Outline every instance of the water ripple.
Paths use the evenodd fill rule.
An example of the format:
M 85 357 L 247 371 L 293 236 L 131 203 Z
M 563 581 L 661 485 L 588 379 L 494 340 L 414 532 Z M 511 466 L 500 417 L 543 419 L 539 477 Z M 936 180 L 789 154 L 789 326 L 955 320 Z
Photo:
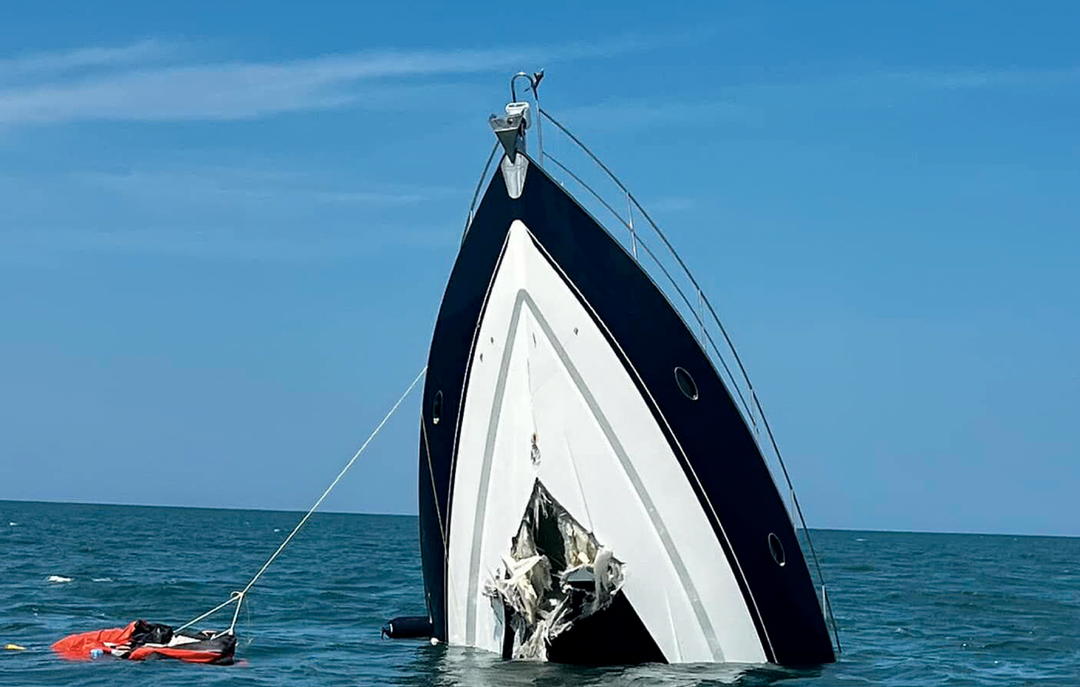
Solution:
M 66 634 L 125 623 L 137 617 L 179 624 L 219 603 L 247 580 L 295 524 L 300 514 L 0 502 L 0 522 L 17 523 L 0 530 L 0 645 L 10 642 L 26 646 L 26 652 L 0 652 L 0 682 L 6 687 L 29 685 L 107 686 L 145 682 L 203 687 L 221 685 L 442 685 L 667 685 L 953 685 L 1080 684 L 1080 539 L 823 531 L 815 534 L 846 651 L 839 663 L 809 671 L 738 665 L 639 666 L 605 669 L 584 669 L 525 662 L 505 662 L 486 652 L 379 638 L 379 627 L 391 616 L 424 613 L 415 518 L 319 514 L 255 589 L 239 620 L 241 665 L 229 668 L 182 665 L 170 662 L 66 664 L 50 655 L 48 645 Z M 88 543 L 87 531 L 112 533 Z M 53 575 L 71 582 L 46 582 Z

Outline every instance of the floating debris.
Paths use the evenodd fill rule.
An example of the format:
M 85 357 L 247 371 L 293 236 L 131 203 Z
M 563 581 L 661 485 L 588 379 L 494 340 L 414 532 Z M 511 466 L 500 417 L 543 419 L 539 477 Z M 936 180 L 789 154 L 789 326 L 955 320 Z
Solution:
M 66 577 L 57 575 L 51 575 L 46 578 L 46 582 L 56 584 L 69 583 L 73 581 L 73 578 Z

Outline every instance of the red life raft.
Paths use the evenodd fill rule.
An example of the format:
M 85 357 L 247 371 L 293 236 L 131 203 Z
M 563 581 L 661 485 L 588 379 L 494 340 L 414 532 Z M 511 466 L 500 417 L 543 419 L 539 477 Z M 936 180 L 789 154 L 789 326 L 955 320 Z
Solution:
M 194 663 L 219 664 L 232 664 L 237 638 L 230 633 L 216 635 L 212 633 L 188 631 L 176 632 L 170 626 L 137 620 L 121 628 L 111 628 L 76 634 L 64 638 L 52 645 L 51 649 L 65 659 L 83 661 L 106 655 L 129 660 L 144 660 L 154 658 L 169 658 Z

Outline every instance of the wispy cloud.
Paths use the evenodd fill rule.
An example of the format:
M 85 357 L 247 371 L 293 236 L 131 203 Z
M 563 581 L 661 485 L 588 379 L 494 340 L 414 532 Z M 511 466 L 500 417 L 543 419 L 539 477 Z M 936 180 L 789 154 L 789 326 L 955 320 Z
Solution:
M 91 229 L 56 228 L 46 232 L 39 230 L 8 229 L 0 231 L 0 264 L 45 266 L 66 255 L 111 253 L 116 254 L 157 255 L 201 259 L 291 263 L 343 259 L 380 251 L 388 247 L 433 250 L 451 249 L 459 243 L 459 236 L 452 227 L 426 228 L 381 225 L 362 231 L 336 231 L 317 234 L 295 232 L 281 233 L 241 230 L 231 226 L 202 226 L 171 225 L 129 228 Z
M 217 166 L 138 170 L 120 173 L 110 172 L 92 172 L 73 175 L 74 180 L 95 190 L 110 193 L 124 200 L 160 206 L 178 204 L 188 207 L 224 204 L 236 209 L 246 204 L 257 205 L 273 213 L 278 206 L 305 207 L 313 204 L 326 205 L 335 204 L 373 206 L 415 205 L 460 196 L 465 191 L 453 187 L 359 182 L 334 179 L 331 175 L 300 171 L 277 171 L 244 167 Z
M 73 71 L 97 68 L 113 68 L 162 60 L 176 56 L 179 52 L 176 45 L 148 39 L 124 46 L 114 47 L 87 47 L 63 51 L 25 54 L 0 60 L 0 78 L 6 81 L 20 78 L 62 75 Z
M 1039 88 L 1080 84 L 1080 67 L 1037 70 L 882 70 L 866 74 L 839 75 L 823 78 L 752 82 L 748 83 L 712 84 L 712 98 L 704 100 L 687 98 L 656 98 L 613 99 L 563 108 L 559 116 L 570 125 L 594 129 L 621 130 L 666 126 L 705 126 L 722 122 L 747 125 L 762 124 L 770 113 L 789 113 L 822 108 L 891 106 L 898 101 L 949 91 L 970 91 L 996 89 Z
M 0 262 L 31 263 L 47 256 L 101 253 L 135 253 L 207 258 L 270 261 L 304 261 L 356 255 L 387 246 L 443 249 L 456 244 L 458 213 L 438 204 L 458 205 L 466 190 L 451 187 L 366 181 L 327 171 L 261 168 L 256 166 L 194 165 L 118 172 L 89 172 L 25 177 L 0 176 Z M 431 217 L 449 221 L 446 227 L 433 229 Z
M 85 120 L 169 121 L 174 120 L 238 120 L 284 112 L 358 106 L 385 98 L 387 89 L 402 88 L 401 79 L 513 71 L 521 65 L 547 64 L 576 59 L 609 57 L 652 46 L 650 39 L 628 37 L 602 41 L 473 50 L 399 50 L 345 54 L 278 62 L 234 62 L 200 63 L 196 61 L 165 60 L 156 67 L 130 66 L 149 54 L 164 58 L 168 52 L 160 43 L 144 42 L 121 48 L 90 48 L 68 52 L 13 58 L 0 63 L 0 124 L 58 123 Z M 72 78 L 65 71 L 76 66 L 101 66 L 104 71 Z M 27 84 L 24 76 L 37 73 L 46 77 Z

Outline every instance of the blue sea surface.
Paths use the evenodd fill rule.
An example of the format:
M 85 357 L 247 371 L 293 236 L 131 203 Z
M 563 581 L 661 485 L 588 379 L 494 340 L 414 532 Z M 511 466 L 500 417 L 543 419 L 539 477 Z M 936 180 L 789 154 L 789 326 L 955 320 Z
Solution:
M 49 651 L 50 644 L 68 634 L 124 624 L 136 618 L 178 625 L 219 603 L 245 584 L 300 518 L 298 513 L 12 502 L 0 501 L 0 646 L 15 642 L 27 651 L 0 651 L 0 686 L 45 685 L 99 686 L 151 684 L 197 687 L 213 685 L 627 685 L 961 685 L 1080 684 L 1080 539 L 1067 538 L 834 531 L 814 531 L 845 649 L 838 663 L 811 670 L 736 665 L 642 666 L 594 669 L 502 660 L 487 652 L 380 638 L 380 626 L 392 616 L 425 613 L 415 517 L 317 514 L 260 582 L 240 617 L 237 666 L 197 666 L 170 661 L 137 663 L 111 659 L 82 663 L 63 662 Z M 206 622 L 211 630 L 229 624 L 227 615 Z

